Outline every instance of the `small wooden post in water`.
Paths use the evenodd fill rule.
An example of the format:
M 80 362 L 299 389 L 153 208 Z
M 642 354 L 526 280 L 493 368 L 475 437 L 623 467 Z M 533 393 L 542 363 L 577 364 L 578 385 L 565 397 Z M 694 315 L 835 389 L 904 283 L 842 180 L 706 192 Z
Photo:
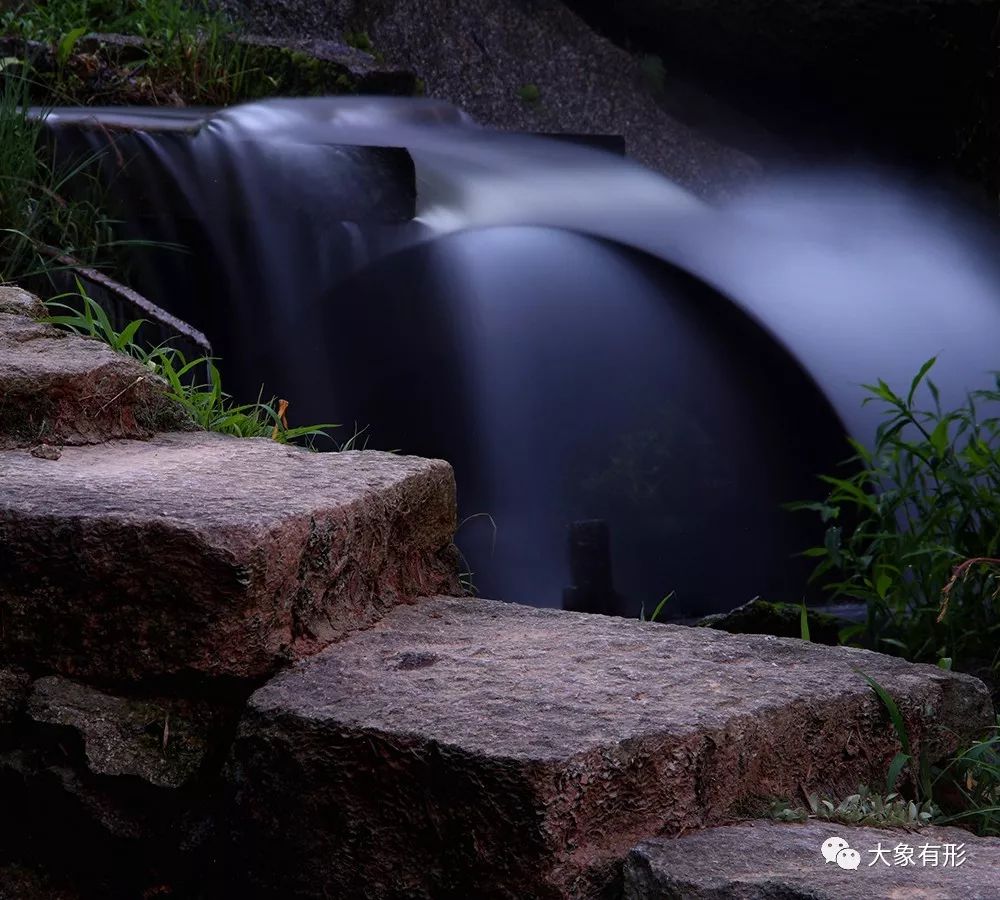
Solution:
M 614 614 L 616 596 L 613 584 L 610 547 L 609 527 L 606 521 L 596 519 L 573 522 L 569 528 L 569 560 L 572 585 L 563 590 L 563 609 L 571 611 L 604 614 Z

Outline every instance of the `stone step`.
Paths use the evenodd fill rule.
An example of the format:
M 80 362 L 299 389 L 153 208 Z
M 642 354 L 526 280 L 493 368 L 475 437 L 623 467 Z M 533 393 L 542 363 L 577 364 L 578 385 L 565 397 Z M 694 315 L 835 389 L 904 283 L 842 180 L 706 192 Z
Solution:
M 101 341 L 82 337 L 37 321 L 46 311 L 33 295 L 14 287 L 0 287 L 0 448 L 96 443 L 114 438 L 147 438 L 156 431 L 187 427 L 188 420 L 182 409 L 166 397 L 161 380 L 137 361 L 116 352 Z
M 533 608 L 484 600 L 437 597 L 394 610 L 372 629 L 356 634 L 270 681 L 253 694 L 238 733 L 228 775 L 234 786 L 238 855 L 262 896 L 595 898 L 617 882 L 626 853 L 645 837 L 722 822 L 751 797 L 797 797 L 803 789 L 835 794 L 882 782 L 898 746 L 881 704 L 858 671 L 876 678 L 895 697 L 909 720 L 914 746 L 942 758 L 960 741 L 992 723 L 992 708 L 985 686 L 976 679 L 865 651 L 820 646 L 793 639 L 746 635 Z
M 890 898 L 933 898 L 937 900 L 996 900 L 1000 895 L 1000 839 L 978 837 L 955 827 L 929 827 L 916 832 L 851 826 L 819 821 L 797 824 L 760 821 L 709 829 L 673 839 L 661 838 L 644 842 L 630 853 L 625 866 L 625 900 L 660 900 L 671 896 L 695 900 L 860 900 Z
M 375 452 L 314 453 L 263 439 L 242 439 L 198 432 L 161 434 L 148 441 L 115 441 L 95 446 L 64 447 L 58 460 L 40 458 L 23 449 L 0 452 L 0 660 L 108 683 L 168 675 L 258 678 L 376 620 L 392 607 L 429 592 L 458 590 L 452 539 L 455 528 L 455 490 L 452 470 L 446 462 Z

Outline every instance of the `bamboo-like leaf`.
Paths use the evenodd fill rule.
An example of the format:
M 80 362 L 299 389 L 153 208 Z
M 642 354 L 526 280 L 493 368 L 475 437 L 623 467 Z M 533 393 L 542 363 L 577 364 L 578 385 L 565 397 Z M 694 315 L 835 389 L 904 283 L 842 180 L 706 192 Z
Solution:
M 877 509 L 876 504 L 874 499 L 849 480 L 827 475 L 820 476 L 822 481 L 836 488 L 836 491 L 854 500 L 859 506 L 874 511 Z
M 949 419 L 945 416 L 940 421 L 931 433 L 930 442 L 936 454 L 940 459 L 946 456 L 949 445 Z
M 886 778 L 886 788 L 887 792 L 891 792 L 895 790 L 898 781 L 903 769 L 910 761 L 910 756 L 906 753 L 898 752 L 894 757 L 889 767 Z
M 917 374 L 913 379 L 911 383 L 906 402 L 906 406 L 911 406 L 916 392 L 920 383 L 935 364 L 937 360 L 936 356 L 927 360 L 919 369 Z
M 909 736 L 904 719 L 895 701 L 878 681 L 859 670 L 855 670 L 863 677 L 876 694 L 888 712 L 894 729 L 905 755 L 911 755 Z
M 58 64 L 62 66 L 66 64 L 78 40 L 89 31 L 88 27 L 83 26 L 74 28 L 65 34 L 58 43 L 56 55 Z
M 118 335 L 113 345 L 115 349 L 121 351 L 126 349 L 133 341 L 140 327 L 144 324 L 145 320 L 138 319 L 128 323 Z

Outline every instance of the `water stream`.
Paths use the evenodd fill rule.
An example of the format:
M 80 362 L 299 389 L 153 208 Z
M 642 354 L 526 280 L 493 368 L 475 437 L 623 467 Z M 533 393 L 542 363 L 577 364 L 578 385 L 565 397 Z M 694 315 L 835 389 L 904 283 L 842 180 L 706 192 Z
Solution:
M 988 233 L 940 197 L 891 184 L 877 173 L 802 173 L 759 184 L 725 207 L 709 206 L 661 176 L 609 153 L 565 142 L 491 132 L 445 104 L 427 100 L 332 98 L 270 101 L 224 110 L 55 110 L 48 119 L 67 151 L 114 146 L 105 156 L 106 178 L 129 235 L 183 244 L 186 255 L 153 247 L 135 254 L 133 286 L 210 336 L 231 391 L 254 400 L 260 386 L 290 400 L 293 423 L 334 421 L 364 427 L 369 447 L 447 458 L 455 466 L 463 524 L 458 539 L 481 595 L 557 607 L 569 582 L 566 545 L 569 523 L 594 518 L 609 522 L 618 614 L 635 615 L 673 589 L 678 614 L 728 609 L 758 594 L 794 601 L 803 595 L 806 567 L 790 555 L 818 539 L 815 527 L 780 510 L 780 502 L 821 494 L 815 476 L 846 456 L 843 432 L 870 438 L 877 410 L 862 406 L 859 384 L 879 378 L 904 386 L 927 357 L 940 355 L 936 376 L 947 404 L 996 368 L 1000 317 L 995 248 Z

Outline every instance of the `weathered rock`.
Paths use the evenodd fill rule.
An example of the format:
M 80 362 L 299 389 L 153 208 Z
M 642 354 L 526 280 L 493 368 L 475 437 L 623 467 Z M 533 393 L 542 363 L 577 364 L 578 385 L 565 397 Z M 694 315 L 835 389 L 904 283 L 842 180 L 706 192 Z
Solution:
M 78 765 L 71 748 L 61 748 L 56 752 L 43 740 L 40 747 L 8 750 L 0 754 L 0 787 L 4 788 L 5 810 L 11 819 L 0 822 L 0 836 L 6 845 L 27 839 L 29 844 L 57 845 L 65 840 L 69 830 L 81 847 L 88 846 L 92 854 L 110 842 L 121 842 L 135 846 L 173 824 L 172 818 L 164 815 L 165 809 L 174 805 L 164 793 L 152 790 L 148 785 L 131 785 L 130 789 L 101 783 L 89 775 L 84 766 Z
M 54 55 L 52 46 L 46 42 L 30 40 L 10 35 L 0 36 L 0 53 L 4 59 L 12 59 L 23 60 L 33 67 L 50 65 Z
M 72 730 L 82 743 L 87 769 L 94 775 L 114 777 L 123 776 L 138 778 L 156 787 L 180 788 L 197 776 L 212 748 L 213 733 L 218 727 L 218 713 L 206 704 L 176 699 L 143 700 L 113 696 L 58 676 L 40 678 L 33 685 L 28 704 L 29 717 L 36 723 Z
M 145 40 L 137 35 L 130 35 L 95 32 L 81 36 L 72 48 L 74 52 L 89 54 L 101 53 L 118 63 L 134 63 L 145 60 L 149 54 L 149 49 Z
M 705 616 L 697 625 L 737 634 L 767 634 L 782 637 L 801 637 L 801 608 L 794 604 L 754 599 L 728 612 Z M 840 631 L 848 623 L 820 610 L 808 609 L 809 637 L 813 642 L 831 645 L 837 645 Z
M 29 292 L 15 286 L 0 286 L 0 313 L 25 316 L 32 318 L 39 318 L 45 315 L 45 307 L 39 298 Z
M 87 444 L 115 438 L 147 438 L 157 430 L 184 428 L 189 423 L 181 408 L 166 396 L 163 382 L 140 363 L 114 351 L 101 341 L 85 338 L 36 321 L 36 317 L 44 312 L 36 298 L 17 288 L 0 288 L 0 449 L 38 444 Z
M 312 39 L 282 40 L 270 36 L 248 35 L 240 38 L 240 43 L 248 49 L 250 63 L 261 68 L 280 85 L 279 94 L 314 95 L 354 93 L 411 96 L 421 92 L 420 81 L 412 71 L 383 64 L 366 52 L 337 41 Z
M 442 0 L 394 0 L 365 4 L 350 0 L 330 0 L 319 5 L 311 0 L 215 0 L 253 30 L 279 37 L 339 39 L 350 33 L 364 33 L 387 62 L 415 72 L 424 80 L 427 94 L 459 106 L 484 125 L 498 129 L 548 133 L 563 132 L 623 135 L 629 154 L 703 195 L 720 196 L 758 176 L 761 168 L 752 158 L 715 142 L 673 118 L 660 107 L 635 58 L 590 30 L 578 17 L 556 0 L 465 0 L 461 4 Z
M 241 706 L 236 702 L 114 696 L 56 675 L 35 680 L 16 737 L 0 749 L 0 794 L 4 799 L 4 816 L 0 818 L 0 847 L 8 857 L 37 864 L 72 881 L 87 896 L 141 897 L 145 885 L 205 883 L 205 864 L 211 856 L 221 798 L 219 774 Z M 184 889 L 182 896 L 201 896 Z
M 629 854 L 625 867 L 625 900 L 660 900 L 673 897 L 694 900 L 878 900 L 885 898 L 933 898 L 937 900 L 993 900 L 1000 895 L 1000 838 L 980 838 L 957 828 L 931 827 L 917 832 L 854 827 L 818 821 L 801 824 L 780 824 L 762 820 L 706 830 L 673 839 L 661 838 L 643 842 Z M 823 843 L 834 836 L 842 839 L 861 856 L 857 870 L 845 869 L 835 862 L 827 862 L 821 850 Z M 897 846 L 913 848 L 913 865 L 900 865 L 894 852 Z M 954 855 L 946 858 L 944 846 L 951 845 Z M 875 853 L 879 847 L 888 851 L 887 856 Z
M 0 864 L 0 900 L 78 900 L 79 894 L 69 884 L 55 881 L 40 871 L 14 864 Z
M 62 451 L 60 446 L 42 443 L 31 448 L 29 452 L 37 458 L 55 461 L 60 458 Z
M 60 743 L 57 734 L 41 734 L 32 748 L 0 752 L 0 786 L 4 800 L 4 815 L 0 820 L 0 846 L 7 857 L 32 863 L 65 877 L 88 897 L 142 897 L 142 886 L 179 881 L 204 880 L 211 847 L 217 798 L 212 781 L 205 779 L 178 791 L 153 786 L 133 778 L 95 776 L 86 769 L 72 740 Z M 180 896 L 199 896 L 194 893 L 180 892 Z
M 641 838 L 719 822 L 752 796 L 790 796 L 804 788 L 835 793 L 883 778 L 898 745 L 884 711 L 858 670 L 877 678 L 904 709 L 915 743 L 936 758 L 991 721 L 992 707 L 981 681 L 869 652 L 761 636 L 733 636 L 713 631 L 531 608 L 476 599 L 435 598 L 395 610 L 372 629 L 356 634 L 271 681 L 253 695 L 239 730 L 229 771 L 235 792 L 240 849 L 256 889 L 269 896 L 593 897 L 614 882 L 626 854 Z
M 155 43 L 134 35 L 95 32 L 78 38 L 67 60 L 61 61 L 48 45 L 35 50 L 30 41 L 0 39 L 0 47 L 7 46 L 13 58 L 33 57 L 36 79 L 32 86 L 32 95 L 41 102 L 52 99 L 52 93 L 63 103 L 67 97 L 86 103 L 97 93 L 113 104 L 148 105 L 202 105 L 214 97 L 231 103 L 275 96 L 318 96 L 350 93 L 411 96 L 422 92 L 421 80 L 410 70 L 387 64 L 368 53 L 338 41 L 309 39 L 279 40 L 266 35 L 248 35 L 237 32 L 217 38 L 240 59 L 241 77 L 216 96 L 210 86 L 195 85 L 178 78 L 171 68 L 156 65 Z M 147 63 L 151 66 L 136 67 L 136 63 Z
M 24 707 L 28 692 L 30 681 L 28 674 L 18 668 L 0 668 L 0 736 L 4 734 L 5 729 L 13 723 Z
M 39 460 L 26 451 L 0 452 L 0 658 L 49 667 L 65 675 L 113 680 L 181 673 L 254 679 L 378 619 L 393 606 L 429 592 L 457 589 L 456 568 L 451 541 L 455 526 L 455 490 L 452 469 L 444 462 L 377 452 L 314 453 L 262 439 L 238 439 L 211 433 L 174 433 L 143 442 L 112 442 L 95 447 L 65 448 L 59 461 Z
M 268 35 L 247 35 L 238 33 L 228 39 L 247 49 L 246 66 L 253 71 L 266 72 L 269 80 L 260 84 L 272 87 L 269 96 L 292 94 L 318 94 L 351 92 L 411 95 L 418 89 L 417 78 L 412 72 L 383 64 L 370 54 L 342 42 L 309 38 L 280 40 Z M 91 33 L 81 37 L 74 46 L 74 52 L 93 55 L 100 54 L 110 65 L 140 62 L 149 55 L 149 43 L 139 36 L 108 33 Z M 244 77 L 247 87 L 253 87 L 252 78 Z

